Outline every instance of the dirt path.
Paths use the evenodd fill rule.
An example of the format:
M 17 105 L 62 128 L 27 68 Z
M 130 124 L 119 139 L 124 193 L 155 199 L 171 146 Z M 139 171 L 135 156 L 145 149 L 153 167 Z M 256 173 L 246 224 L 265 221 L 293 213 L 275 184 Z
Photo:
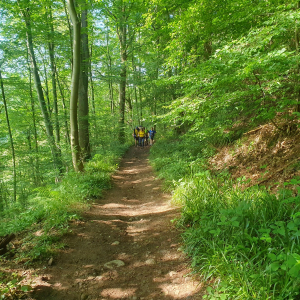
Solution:
M 69 246 L 54 259 L 53 265 L 45 267 L 38 275 L 32 299 L 41 300 L 79 300 L 138 299 L 142 300 L 159 299 L 202 299 L 201 285 L 189 276 L 188 261 L 178 249 L 180 245 L 180 233 L 174 227 L 170 221 L 179 215 L 178 210 L 170 205 L 170 196 L 161 191 L 161 182 L 155 178 L 147 159 L 148 149 L 131 148 L 127 153 L 121 163 L 119 170 L 113 177 L 113 188 L 107 192 L 103 198 L 93 205 L 92 209 L 84 215 L 84 221 L 73 223 L 72 228 L 73 234 L 66 237 L 64 242 Z M 116 266 L 117 262 L 123 266 Z

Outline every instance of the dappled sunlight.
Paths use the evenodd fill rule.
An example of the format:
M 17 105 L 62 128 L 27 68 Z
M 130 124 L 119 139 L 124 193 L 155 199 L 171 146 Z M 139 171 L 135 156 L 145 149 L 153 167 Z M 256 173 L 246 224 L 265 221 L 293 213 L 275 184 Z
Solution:
M 49 296 L 42 298 L 60 300 L 71 299 L 78 297 L 94 300 L 103 299 L 142 299 L 146 300 L 173 299 L 186 299 L 183 297 L 194 296 L 190 299 L 202 299 L 201 296 L 196 296 L 201 289 L 197 282 L 194 286 L 187 267 L 186 259 L 182 252 L 178 250 L 180 246 L 179 234 L 170 221 L 178 215 L 179 209 L 170 205 L 171 195 L 162 192 L 160 188 L 161 183 L 155 179 L 151 172 L 151 168 L 147 167 L 145 160 L 140 160 L 138 169 L 134 163 L 124 163 L 113 179 L 114 188 L 106 193 L 104 198 L 93 204 L 92 209 L 85 214 L 84 220 L 73 224 L 71 237 L 67 235 L 64 242 L 67 246 L 55 260 L 53 265 L 41 270 L 40 278 L 45 277 L 50 279 L 46 282 L 51 288 L 51 293 L 47 292 Z M 133 174 L 140 169 L 145 173 Z M 35 291 L 45 296 L 42 290 Z M 42 285 L 42 279 L 38 283 Z
M 118 299 L 126 297 L 133 296 L 136 289 L 130 288 L 125 289 L 117 288 L 111 288 L 107 289 L 104 289 L 101 293 L 101 295 L 105 297 L 109 296 L 112 299 Z
M 127 178 L 122 176 L 117 175 L 113 175 L 112 178 L 116 179 L 120 179 L 124 180 Z
M 161 284 L 160 287 L 163 292 L 164 295 L 167 296 L 171 297 L 173 299 L 183 299 L 183 297 L 187 297 L 192 295 L 193 293 L 186 291 L 195 291 L 195 289 L 199 291 L 201 290 L 201 286 L 196 287 L 194 282 L 186 282 L 183 284 Z
M 103 205 L 102 208 L 106 209 L 115 208 L 128 208 L 128 206 L 123 204 L 117 203 L 108 203 L 110 204 Z

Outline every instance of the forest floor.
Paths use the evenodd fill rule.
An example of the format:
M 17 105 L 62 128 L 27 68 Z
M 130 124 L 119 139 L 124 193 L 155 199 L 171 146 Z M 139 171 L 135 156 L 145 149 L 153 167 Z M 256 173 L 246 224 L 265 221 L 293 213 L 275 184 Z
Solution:
M 32 280 L 33 291 L 28 299 L 41 300 L 57 300 L 138 299 L 142 300 L 159 299 L 202 299 L 204 288 L 191 274 L 189 267 L 190 262 L 180 249 L 181 245 L 180 231 L 173 225 L 172 220 L 180 216 L 180 210 L 170 204 L 171 196 L 163 192 L 161 188 L 162 182 L 155 177 L 147 158 L 150 147 L 140 148 L 131 147 L 121 162 L 119 170 L 113 176 L 113 188 L 105 193 L 104 197 L 92 205 L 91 209 L 84 214 L 82 220 L 71 223 L 71 234 L 64 236 L 63 243 L 67 246 L 58 252 L 50 266 L 48 262 L 23 271 L 23 275 Z

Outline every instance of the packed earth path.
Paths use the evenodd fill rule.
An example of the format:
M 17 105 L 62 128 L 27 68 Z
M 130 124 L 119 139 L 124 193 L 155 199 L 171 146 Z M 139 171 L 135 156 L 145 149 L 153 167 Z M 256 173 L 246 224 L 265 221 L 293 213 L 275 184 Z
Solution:
M 102 199 L 97 200 L 83 216 L 83 220 L 71 223 L 72 234 L 65 236 L 63 241 L 67 246 L 62 250 L 51 260 L 50 265 L 46 264 L 39 272 L 36 278 L 31 298 L 37 300 L 85 300 L 132 299 L 148 300 L 153 299 L 202 299 L 204 287 L 193 276 L 189 267 L 190 262 L 180 249 L 181 245 L 180 232 L 171 221 L 180 215 L 179 209 L 170 204 L 171 196 L 161 190 L 162 181 L 156 178 L 148 161 L 149 147 L 141 148 L 132 147 L 127 152 L 121 162 L 119 169 L 113 176 L 113 188 L 105 193 Z

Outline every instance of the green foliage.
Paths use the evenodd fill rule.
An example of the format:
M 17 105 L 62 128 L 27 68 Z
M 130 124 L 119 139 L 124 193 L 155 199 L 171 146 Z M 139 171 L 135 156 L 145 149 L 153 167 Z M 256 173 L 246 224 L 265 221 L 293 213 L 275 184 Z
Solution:
M 0 270 L 0 299 L 7 299 L 7 297 L 9 297 L 13 299 L 20 299 L 26 297 L 26 293 L 31 291 L 32 289 L 30 285 L 26 284 L 26 285 L 21 283 L 24 278 L 19 275 L 15 273 L 11 273 L 5 270 L 4 271 Z
M 46 185 L 35 189 L 28 198 L 25 206 L 18 202 L 13 205 L 1 214 L 0 236 L 13 232 L 16 233 L 32 228 L 32 230 L 38 231 L 42 234 L 36 235 L 28 235 L 24 242 L 27 251 L 23 251 L 23 256 L 28 256 L 32 259 L 38 258 L 47 254 L 52 249 L 52 244 L 58 240 L 56 237 L 67 231 L 69 221 L 79 219 L 80 212 L 85 209 L 89 202 L 98 197 L 100 197 L 103 190 L 110 188 L 110 177 L 112 172 L 116 170 L 119 158 L 124 152 L 127 146 L 117 146 L 115 143 L 114 148 L 109 148 L 97 154 L 86 164 L 86 168 L 84 173 L 69 172 L 58 185 Z
M 300 231 L 300 197 L 291 197 L 289 191 L 283 191 L 277 197 L 268 193 L 265 189 L 256 187 L 250 188 L 244 191 L 234 188 L 230 180 L 219 177 L 215 178 L 207 172 L 202 172 L 193 178 L 179 184 L 174 194 L 175 199 L 182 204 L 182 217 L 179 224 L 188 227 L 184 235 L 185 249 L 192 258 L 192 266 L 206 278 L 220 278 L 209 292 L 207 299 L 294 299 L 299 295 L 300 271 L 300 243 L 299 239 Z
M 151 150 L 150 159 L 154 168 L 158 173 L 159 177 L 164 178 L 166 188 L 169 189 L 173 188 L 177 181 L 181 181 L 186 177 L 196 174 L 200 169 L 201 171 L 206 163 L 206 159 L 215 151 L 212 148 L 204 147 L 204 143 L 191 136 L 186 135 L 179 138 L 168 136 L 164 139 L 160 139 Z

